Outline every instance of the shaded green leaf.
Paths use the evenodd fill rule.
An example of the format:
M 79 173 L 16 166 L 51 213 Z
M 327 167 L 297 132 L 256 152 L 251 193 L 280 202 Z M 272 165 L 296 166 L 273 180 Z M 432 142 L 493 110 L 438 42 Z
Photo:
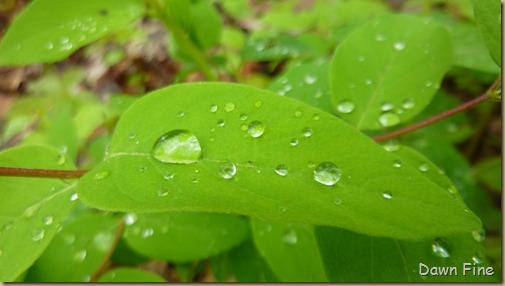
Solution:
M 201 1 L 193 5 L 192 10 L 192 17 L 193 24 L 191 33 L 195 39 L 195 42 L 204 50 L 208 49 L 215 45 L 219 42 L 221 34 L 222 25 L 220 16 L 214 7 L 205 1 Z
M 256 249 L 252 240 L 247 240 L 237 247 L 231 250 L 228 254 L 231 266 L 235 275 L 236 282 L 279 282 L 279 281 L 266 262 L 259 254 Z
M 119 267 L 121 268 L 115 268 L 109 271 L 99 278 L 97 282 L 102 283 L 133 282 L 166 282 L 165 279 L 153 273 L 148 272 L 133 268 Z
M 338 226 L 368 234 L 404 238 L 415 238 L 469 231 L 480 227 L 480 222 L 474 214 L 465 211 L 465 205 L 420 174 L 416 168 L 399 164 L 399 159 L 347 124 L 331 115 L 297 101 L 255 88 L 227 83 L 198 83 L 175 85 L 143 97 L 128 110 L 118 124 L 104 161 L 81 178 L 78 187 L 79 196 L 85 202 L 97 208 L 129 212 L 159 212 L 175 210 L 226 212 L 236 213 L 275 221 Z M 159 139 L 174 130 L 187 130 L 198 138 L 202 157 L 191 164 L 163 163 L 152 157 Z M 397 198 L 390 201 L 382 195 L 387 191 L 393 192 Z M 167 195 L 160 195 L 160 189 L 167 189 Z M 342 200 L 340 205 L 335 204 L 336 199 Z M 315 208 L 318 212 L 306 212 Z M 298 111 L 303 115 L 296 117 Z
M 70 222 L 66 223 L 45 251 L 30 269 L 28 273 L 25 281 L 30 282 L 89 282 L 104 260 L 111 252 L 115 242 L 115 235 L 120 223 L 120 219 L 109 215 L 99 214 L 92 214 L 77 218 Z
M 127 225 L 125 231 L 125 239 L 130 248 L 145 256 L 180 263 L 203 259 L 226 251 L 242 242 L 248 236 L 248 226 L 245 220 L 232 215 L 211 213 L 168 212 L 152 214 L 130 214 L 126 216 L 135 222 Z
M 450 36 L 444 28 L 430 20 L 408 15 L 385 15 L 363 25 L 350 34 L 342 44 L 338 46 L 333 57 L 330 70 L 330 84 L 332 91 L 332 98 L 337 110 L 342 117 L 358 129 L 379 129 L 396 125 L 413 117 L 424 109 L 429 103 L 438 88 L 443 76 L 451 65 L 452 55 Z
M 474 172 L 477 179 L 485 185 L 491 189 L 496 192 L 501 193 L 502 185 L 502 161 L 501 157 L 493 157 L 495 158 L 486 159 L 479 162 L 474 168 Z
M 13 281 L 29 267 L 33 264 L 50 243 L 58 228 L 65 219 L 74 205 L 72 193 L 76 183 L 69 184 L 56 179 L 12 177 L 0 177 L 0 281 Z M 3 151 L 0 155 L 0 165 L 4 167 L 32 168 L 55 169 L 71 170 L 75 168 L 71 162 L 53 148 L 42 146 L 32 146 L 27 145 Z
M 144 13 L 144 0 L 111 0 L 107 1 L 91 0 L 84 2 L 77 0 L 39 0 L 33 2 L 18 16 L 10 27 L 0 43 L 0 65 L 25 65 L 44 62 L 53 62 L 62 60 L 81 47 L 138 18 Z
M 312 226 L 287 224 L 283 223 L 275 223 L 252 219 L 251 222 L 256 247 L 260 253 L 267 262 L 272 270 L 281 281 L 286 282 L 323 282 L 327 281 L 325 271 L 321 259 Z
M 493 59 L 498 66 L 501 66 L 501 29 L 502 25 L 501 20 L 501 1 L 497 0 L 472 0 L 474 11 L 475 19 L 490 53 Z

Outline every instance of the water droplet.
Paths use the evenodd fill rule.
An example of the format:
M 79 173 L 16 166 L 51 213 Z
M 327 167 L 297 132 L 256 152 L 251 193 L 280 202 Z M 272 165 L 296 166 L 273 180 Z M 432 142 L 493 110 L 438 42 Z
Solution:
M 250 136 L 255 138 L 259 137 L 263 135 L 265 130 L 265 127 L 263 123 L 259 121 L 253 121 L 248 125 L 248 129 L 247 131 Z
M 70 245 L 74 243 L 76 239 L 76 235 L 71 233 L 65 233 L 63 236 L 63 238 L 64 242 L 68 245 Z
M 128 134 L 128 138 L 132 140 L 136 138 L 136 133 L 133 132 L 129 132 Z
M 62 37 L 61 42 L 63 44 L 64 44 L 68 43 L 70 39 L 67 37 Z
M 303 112 L 299 110 L 298 110 L 294 112 L 294 116 L 298 118 L 302 117 L 303 116 Z
M 244 124 L 241 124 L 241 130 L 243 131 L 247 131 L 248 129 L 248 125 L 246 123 L 242 123 Z
M 309 85 L 313 84 L 317 81 L 317 77 L 314 75 L 307 74 L 304 78 L 304 82 Z
M 297 146 L 299 142 L 298 139 L 294 138 L 290 141 L 290 145 L 293 146 Z
M 458 194 L 458 192 L 455 186 L 451 184 L 451 185 L 448 186 L 447 189 L 448 192 L 454 195 Z
M 222 178 L 226 179 L 230 179 L 233 178 L 236 173 L 236 166 L 233 164 L 229 162 L 228 162 L 221 164 L 219 167 L 219 174 Z
M 218 106 L 216 105 L 211 105 L 210 108 L 210 112 L 214 113 L 217 112 L 218 108 Z
M 34 229 L 32 233 L 32 240 L 35 241 L 39 241 L 43 239 L 45 235 L 45 230 L 43 229 Z
M 303 127 L 302 133 L 304 137 L 311 137 L 313 133 L 313 130 L 309 127 L 305 127 L 304 129 Z
M 54 219 L 52 219 L 54 218 L 50 215 L 43 217 L 43 221 L 46 226 L 48 226 L 52 224 Z
M 311 169 L 314 169 L 316 166 L 314 162 L 313 161 L 309 161 L 307 164 L 307 167 Z
M 397 160 L 396 159 L 393 163 L 393 167 L 397 168 L 401 168 L 402 164 L 401 161 Z
M 383 197 L 387 199 L 392 199 L 393 197 L 392 192 L 390 191 L 384 191 L 383 193 Z
M 397 140 L 393 139 L 389 140 L 383 145 L 383 147 L 384 149 L 389 152 L 393 152 L 398 151 L 401 147 L 401 146 Z
M 235 104 L 231 102 L 227 103 L 226 103 L 224 108 L 226 112 L 230 112 L 234 110 L 235 108 Z
M 400 117 L 396 114 L 392 112 L 386 112 L 379 117 L 379 122 L 382 126 L 387 127 L 393 126 L 399 123 L 400 123 Z
M 179 111 L 178 114 L 179 117 L 183 117 L 185 114 L 185 112 L 183 111 Z
M 169 193 L 169 191 L 168 190 L 164 188 L 160 188 L 157 193 L 158 196 L 160 197 L 164 197 L 168 195 Z
M 472 237 L 473 237 L 475 241 L 480 242 L 484 241 L 486 236 L 485 230 L 484 229 L 480 229 L 472 232 Z
M 54 48 L 54 44 L 51 42 L 49 42 L 45 44 L 45 48 L 48 50 L 52 50 Z
M 133 213 L 129 213 L 125 215 L 124 220 L 126 225 L 130 225 L 134 224 L 137 220 L 137 215 Z
M 322 184 L 330 186 L 334 185 L 340 180 L 341 174 L 340 169 L 334 164 L 330 162 L 324 162 L 320 164 L 315 168 L 314 173 L 314 179 L 318 182 Z
M 295 245 L 297 242 L 298 241 L 298 237 L 295 231 L 291 229 L 288 229 L 283 236 L 283 240 L 286 244 L 291 245 Z
M 166 171 L 163 176 L 165 180 L 170 180 L 174 178 L 174 174 L 169 171 Z
M 382 111 L 388 111 L 394 109 L 394 105 L 388 102 L 383 102 L 385 103 L 382 103 L 380 108 L 381 108 Z
M 199 178 L 197 176 L 193 176 L 192 179 L 191 183 L 192 182 L 194 184 L 200 183 L 199 182 Z
M 423 163 L 418 166 L 419 171 L 424 172 L 430 171 L 429 170 L 429 165 L 427 163 Z
M 254 104 L 255 107 L 258 108 L 262 107 L 263 104 L 262 101 L 256 101 Z
M 342 202 L 343 201 L 339 198 L 335 198 L 333 201 L 334 204 L 336 205 L 340 205 Z
M 320 120 L 320 115 L 318 114 L 314 114 L 313 119 L 313 120 L 318 121 Z
M 240 120 L 243 121 L 247 120 L 248 118 L 249 117 L 245 114 L 241 114 L 240 116 Z
M 433 82 L 429 81 L 428 80 L 425 84 L 426 87 L 431 87 L 433 84 Z
M 26 208 L 24 212 L 22 213 L 22 217 L 26 219 L 30 219 L 32 217 L 37 213 L 39 209 L 39 205 L 33 205 L 33 206 Z
M 165 134 L 157 141 L 152 150 L 153 157 L 159 161 L 165 163 L 187 164 L 194 163 L 201 157 L 201 148 L 197 137 L 192 133 L 186 130 L 175 130 Z
M 148 167 L 143 165 L 140 165 L 139 167 L 139 171 L 142 172 L 144 172 L 148 170 Z
M 110 175 L 110 171 L 103 171 L 96 173 L 93 177 L 94 180 L 102 180 L 106 178 Z
M 362 56 L 362 55 L 358 57 L 358 61 L 360 62 L 364 62 L 366 58 L 364 57 L 366 56 Z
M 288 167 L 284 164 L 280 164 L 275 168 L 275 172 L 279 175 L 281 176 L 285 176 L 287 175 L 289 171 Z
M 79 250 L 77 251 L 76 251 L 73 257 L 74 261 L 79 262 L 79 263 L 85 260 L 85 259 L 87 255 L 87 251 L 85 250 Z
M 60 154 L 56 156 L 55 160 L 57 164 L 57 165 L 61 166 L 65 164 L 66 160 L 66 159 L 65 155 L 61 154 Z
M 401 42 L 395 42 L 393 45 L 394 49 L 398 51 L 401 51 L 405 49 L 405 43 Z
M 406 98 L 402 104 L 402 107 L 405 109 L 409 110 L 414 108 L 415 107 L 415 103 L 414 99 L 410 98 Z
M 73 193 L 70 197 L 70 201 L 72 202 L 77 200 L 79 198 L 77 193 Z
M 371 85 L 373 81 L 370 79 L 366 79 L 365 82 L 366 85 Z
M 222 127 L 226 124 L 225 123 L 224 119 L 219 119 L 217 122 L 218 126 Z
M 146 238 L 152 236 L 154 234 L 154 230 L 151 228 L 146 228 L 148 229 L 144 229 L 141 234 L 142 239 L 143 238 Z
M 350 113 L 354 110 L 355 106 L 356 105 L 352 102 L 348 100 L 345 100 L 341 102 L 337 105 L 337 110 L 341 113 Z
M 380 33 L 379 33 L 375 35 L 375 40 L 381 42 L 383 42 L 387 40 L 387 37 L 384 35 Z
M 450 257 L 450 255 L 449 246 L 447 242 L 439 238 L 438 238 L 436 239 L 435 239 L 431 246 L 432 251 L 436 257 L 446 258 Z
M 475 253 L 472 257 L 472 261 L 477 264 L 482 264 L 483 262 L 483 258 L 482 254 L 478 253 Z

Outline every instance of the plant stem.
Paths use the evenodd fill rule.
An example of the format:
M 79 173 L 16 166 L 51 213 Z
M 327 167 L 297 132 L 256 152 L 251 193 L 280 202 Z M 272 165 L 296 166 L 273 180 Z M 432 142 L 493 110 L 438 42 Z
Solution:
M 88 171 L 84 170 L 56 170 L 40 169 L 18 168 L 4 167 L 0 167 L 0 176 L 28 177 L 45 178 L 58 178 L 63 179 L 80 178 Z
M 90 282 L 96 282 L 99 277 L 107 271 L 108 264 L 113 252 L 116 248 L 117 243 L 118 243 L 125 226 L 125 224 L 123 220 L 122 219 L 119 223 L 114 235 L 114 239 L 112 244 L 97 270 L 95 272 L 90 279 Z
M 426 126 L 437 122 L 451 116 L 456 114 L 467 110 L 472 108 L 481 103 L 489 99 L 492 93 L 496 91 L 501 85 L 501 74 L 499 77 L 487 91 L 482 95 L 476 98 L 462 104 L 452 109 L 419 122 L 401 129 L 385 134 L 373 137 L 373 140 L 377 141 L 381 141 L 393 138 L 409 133 Z

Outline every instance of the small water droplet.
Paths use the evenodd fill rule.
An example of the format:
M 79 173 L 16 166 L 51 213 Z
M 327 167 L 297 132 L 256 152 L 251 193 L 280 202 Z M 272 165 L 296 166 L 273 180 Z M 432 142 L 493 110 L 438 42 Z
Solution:
M 428 172 L 429 170 L 429 165 L 427 163 L 423 163 L 418 166 L 419 171 L 424 172 Z
M 304 137 L 311 137 L 313 133 L 313 130 L 309 127 L 305 127 L 304 129 L 303 127 L 302 133 Z
M 191 181 L 194 185 L 195 184 L 199 183 L 199 178 L 197 176 L 193 176 Z
M 393 109 L 394 109 L 394 105 L 388 102 L 384 102 L 383 104 L 382 102 L 380 109 L 383 111 L 389 111 Z
M 158 196 L 160 197 L 164 197 L 168 195 L 169 193 L 169 191 L 165 188 L 160 188 L 157 193 Z
M 222 127 L 225 126 L 225 122 L 224 119 L 219 119 L 217 122 L 218 126 Z
M 394 49 L 398 51 L 401 51 L 405 49 L 405 43 L 401 42 L 395 42 L 393 45 Z
M 74 243 L 76 239 L 76 235 L 72 233 L 65 233 L 63 236 L 63 238 L 64 242 L 68 245 L 70 245 Z
M 379 33 L 375 35 L 375 40 L 379 42 L 383 42 L 387 40 L 387 37 L 383 34 Z
M 241 130 L 243 131 L 247 131 L 248 129 L 248 124 L 244 123 L 242 124 L 241 125 Z
M 232 112 L 235 108 L 235 104 L 231 102 L 229 102 L 225 104 L 224 108 L 226 112 Z
M 293 146 L 297 146 L 299 142 L 298 139 L 294 138 L 292 140 L 291 138 L 290 145 Z
M 170 132 L 169 132 L 160 137 L 153 147 L 152 152 L 153 157 L 159 161 L 165 163 L 188 164 L 195 163 L 201 156 L 201 148 L 197 137 L 192 133 L 186 130 L 175 130 Z
M 64 44 L 68 43 L 70 39 L 67 37 L 62 37 L 61 42 L 63 44 Z
M 482 264 L 484 259 L 483 260 L 483 255 L 479 253 L 475 253 L 472 257 L 472 261 L 477 264 Z
M 451 184 L 451 185 L 448 186 L 447 189 L 448 192 L 454 195 L 458 194 L 458 192 L 455 186 Z
M 374 82 L 370 79 L 367 79 L 364 81 L 366 85 L 370 85 Z
M 342 202 L 343 201 L 339 198 L 335 198 L 333 201 L 334 204 L 336 205 L 340 205 Z
M 484 241 L 486 236 L 485 230 L 484 229 L 480 229 L 472 232 L 472 237 L 473 237 L 475 241 L 480 242 Z
M 183 111 L 179 111 L 178 113 L 178 117 L 183 117 L 185 114 L 185 112 Z
M 241 114 L 240 116 L 240 120 L 243 121 L 247 120 L 248 118 L 249 117 L 245 114 Z
M 128 138 L 132 140 L 136 138 L 136 133 L 133 132 L 129 132 L 128 134 Z
M 287 175 L 289 171 L 288 167 L 284 164 L 280 164 L 275 168 L 275 172 L 279 175 L 281 176 L 285 176 Z
M 65 155 L 61 154 L 60 154 L 56 156 L 55 160 L 57 164 L 57 165 L 61 166 L 65 164 L 66 160 L 66 159 Z
M 173 179 L 174 178 L 174 174 L 172 172 L 168 171 L 166 171 L 163 176 L 164 179 L 168 181 Z
M 143 165 L 140 165 L 139 167 L 139 171 L 142 172 L 144 172 L 148 170 L 148 167 Z
M 298 118 L 301 118 L 303 116 L 303 112 L 299 110 L 298 110 L 294 112 L 294 116 Z
M 76 251 L 73 257 L 74 261 L 79 262 L 79 263 L 85 260 L 85 259 L 87 255 L 87 251 L 85 250 L 79 250 L 77 251 Z
M 218 108 L 218 106 L 216 105 L 211 105 L 210 108 L 210 112 L 213 113 L 217 112 Z
M 440 238 L 436 238 L 438 239 L 435 239 L 431 246 L 432 252 L 433 252 L 435 256 L 443 258 L 449 258 L 450 256 L 449 244 L 445 241 Z
M 366 56 L 362 56 L 362 55 L 358 57 L 358 61 L 360 62 L 364 62 L 366 58 L 364 57 Z
M 265 130 L 265 127 L 263 123 L 259 121 L 253 121 L 248 125 L 248 129 L 247 131 L 250 136 L 254 138 L 257 138 L 263 135 Z
M 393 139 L 389 140 L 383 145 L 383 147 L 384 149 L 389 152 L 393 152 L 398 151 L 401 147 L 401 146 L 397 140 Z
M 54 220 L 52 216 L 50 215 L 45 216 L 43 217 L 43 221 L 46 226 L 48 226 L 52 224 Z
M 228 162 L 221 164 L 219 167 L 219 174 L 222 178 L 226 179 L 230 179 L 233 178 L 236 173 L 236 167 L 233 163 Z
M 415 103 L 414 99 L 410 98 L 406 98 L 402 104 L 402 107 L 407 110 L 413 109 L 415 107 Z
M 341 102 L 337 105 L 337 111 L 341 113 L 350 113 L 354 110 L 355 106 L 356 105 L 352 102 L 348 100 L 345 100 Z
M 313 161 L 309 161 L 307 164 L 307 167 L 311 169 L 314 169 L 316 166 L 314 162 Z
M 54 44 L 52 42 L 48 42 L 45 44 L 45 48 L 48 50 L 52 50 L 54 48 Z
M 39 241 L 43 239 L 45 235 L 45 230 L 43 229 L 34 229 L 32 233 L 32 240 L 35 241 Z
M 393 126 L 399 123 L 400 123 L 400 117 L 396 114 L 392 112 L 385 112 L 387 113 L 383 113 L 379 118 L 379 122 L 382 126 L 387 127 Z
M 103 171 L 96 173 L 93 177 L 94 180 L 102 180 L 106 178 L 110 175 L 110 171 Z
M 256 101 L 254 104 L 255 107 L 258 108 L 262 107 L 263 103 L 262 101 Z
M 295 231 L 291 229 L 288 229 L 283 236 L 283 240 L 286 244 L 291 245 L 295 245 L 297 242 L 298 241 L 298 237 Z
M 151 228 L 146 228 L 148 229 L 144 229 L 141 234 L 142 239 L 143 238 L 146 238 L 152 236 L 154 234 L 154 230 Z
M 392 199 L 393 197 L 392 192 L 390 191 L 384 191 L 383 193 L 383 197 L 387 199 Z
M 402 164 L 401 161 L 397 160 L 396 159 L 393 163 L 393 167 L 397 168 L 401 168 Z
M 314 173 L 314 179 L 318 182 L 325 185 L 332 186 L 334 185 L 340 180 L 341 174 L 340 170 L 334 163 L 330 162 L 322 162 L 315 168 Z
M 124 218 L 125 223 L 126 225 L 130 225 L 134 224 L 137 220 L 137 215 L 134 213 L 127 213 Z
M 314 114 L 313 116 L 313 120 L 318 121 L 320 120 L 320 115 L 318 114 Z
M 428 80 L 425 84 L 426 87 L 431 87 L 433 84 L 433 82 L 429 81 Z
M 73 193 L 70 197 L 70 201 L 72 202 L 77 200 L 79 198 L 77 193 Z
M 304 82 L 309 85 L 313 84 L 317 81 L 317 77 L 314 75 L 307 74 L 304 78 Z

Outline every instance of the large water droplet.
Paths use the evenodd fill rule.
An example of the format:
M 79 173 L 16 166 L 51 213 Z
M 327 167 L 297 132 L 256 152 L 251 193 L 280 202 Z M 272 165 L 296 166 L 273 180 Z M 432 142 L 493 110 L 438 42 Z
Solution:
M 315 168 L 314 173 L 314 179 L 318 182 L 322 184 L 330 186 L 334 185 L 340 180 L 341 174 L 340 170 L 334 163 L 330 162 L 322 162 Z
M 83 261 L 85 260 L 83 259 L 85 259 L 87 255 L 87 251 L 85 250 L 79 250 L 77 251 L 76 251 L 73 257 L 74 261 L 79 262 L 79 263 Z
M 337 105 L 337 111 L 341 113 L 350 113 L 354 110 L 355 106 L 356 105 L 352 102 L 348 100 L 345 100 L 341 102 Z
M 393 152 L 398 151 L 401 147 L 401 146 L 397 140 L 393 139 L 389 140 L 383 145 L 383 147 L 384 149 L 389 152 Z
M 134 224 L 137 220 L 137 215 L 133 213 L 129 213 L 125 215 L 124 220 L 126 225 L 130 225 Z
M 175 130 L 165 134 L 157 141 L 152 150 L 153 157 L 159 161 L 165 163 L 188 164 L 196 162 L 201 156 L 201 148 L 197 137 L 192 133 L 186 130 Z
M 285 176 L 287 175 L 289 171 L 288 167 L 284 164 L 280 164 L 275 168 L 275 172 L 279 175 L 281 176 Z
M 32 233 L 32 240 L 35 241 L 39 241 L 43 239 L 45 235 L 45 230 L 43 229 L 34 229 Z
M 405 49 L 405 43 L 401 42 L 395 42 L 393 45 L 394 49 L 398 51 L 401 51 Z
M 435 239 L 431 246 L 432 251 L 436 257 L 446 258 L 450 257 L 450 255 L 449 244 L 445 241 L 439 238 L 438 238 L 436 239 Z
M 472 236 L 476 242 L 482 242 L 485 238 L 486 236 L 485 231 L 484 229 L 480 229 L 472 232 Z
M 386 112 L 379 117 L 379 122 L 382 126 L 387 127 L 393 126 L 399 123 L 400 121 L 400 117 L 396 114 L 392 112 Z
M 265 127 L 263 123 L 259 121 L 252 121 L 248 126 L 248 127 L 247 131 L 250 136 L 256 138 L 262 136 L 265 130 Z
M 219 174 L 222 178 L 226 179 L 230 179 L 233 178 L 236 173 L 236 167 L 233 163 L 228 162 L 221 164 L 219 167 Z
M 283 240 L 286 244 L 291 245 L 295 245 L 297 242 L 298 241 L 298 237 L 295 231 L 291 229 L 288 229 L 283 236 Z
M 103 171 L 96 173 L 93 177 L 94 180 L 101 180 L 106 178 L 110 175 L 110 171 Z

